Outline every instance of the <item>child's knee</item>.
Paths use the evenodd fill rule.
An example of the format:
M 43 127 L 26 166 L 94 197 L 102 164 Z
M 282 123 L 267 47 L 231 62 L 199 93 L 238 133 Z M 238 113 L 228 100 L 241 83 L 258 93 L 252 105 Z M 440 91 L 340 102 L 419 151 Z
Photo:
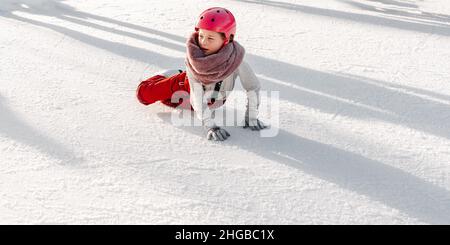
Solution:
M 153 103 L 157 101 L 157 100 L 153 98 L 155 96 L 151 96 L 155 93 L 152 90 L 153 85 L 157 82 L 163 80 L 161 79 L 165 79 L 165 77 L 160 75 L 156 75 L 146 80 L 141 82 L 138 86 L 136 90 L 136 96 L 139 102 L 145 105 L 148 105 Z
M 145 88 L 147 85 L 147 81 L 142 81 L 139 85 L 136 91 L 136 96 L 139 102 L 145 105 L 148 105 L 152 103 L 152 102 L 149 101 L 147 97 L 149 96 L 144 96 L 144 92 Z

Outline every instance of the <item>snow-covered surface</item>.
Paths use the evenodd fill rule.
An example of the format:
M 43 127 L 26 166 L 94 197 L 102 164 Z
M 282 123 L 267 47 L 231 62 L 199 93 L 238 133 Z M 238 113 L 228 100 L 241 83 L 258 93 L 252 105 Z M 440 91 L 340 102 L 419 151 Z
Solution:
M 67 0 L 0 0 L 0 224 L 366 224 L 450 224 L 450 3 L 446 0 L 383 0 L 225 1 Z M 232 10 L 238 21 L 238 39 L 247 50 L 247 58 L 267 91 L 280 91 L 279 110 L 279 133 L 277 137 L 261 138 L 257 133 L 237 127 L 225 127 L 232 135 L 225 143 L 207 142 L 202 128 L 171 125 L 171 109 L 158 103 L 147 107 L 137 103 L 135 89 L 140 81 L 159 70 L 183 67 L 184 41 L 192 30 L 197 15 L 209 6 L 223 6 Z

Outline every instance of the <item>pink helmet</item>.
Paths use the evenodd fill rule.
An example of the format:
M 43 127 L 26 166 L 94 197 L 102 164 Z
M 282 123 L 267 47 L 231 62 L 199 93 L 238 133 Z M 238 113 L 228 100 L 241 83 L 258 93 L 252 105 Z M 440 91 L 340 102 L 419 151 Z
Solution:
M 236 24 L 235 19 L 232 13 L 228 10 L 224 8 L 218 7 L 214 7 L 208 9 L 204 11 L 200 14 L 199 19 L 196 25 L 195 30 L 204 29 L 212 31 L 224 33 L 226 37 L 226 44 L 230 39 L 231 35 L 235 36 L 236 30 Z

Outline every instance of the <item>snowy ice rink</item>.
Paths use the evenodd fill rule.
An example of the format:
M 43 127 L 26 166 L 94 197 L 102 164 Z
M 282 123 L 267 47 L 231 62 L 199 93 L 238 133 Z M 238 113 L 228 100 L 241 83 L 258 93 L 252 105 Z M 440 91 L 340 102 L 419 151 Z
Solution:
M 0 0 L 0 224 L 450 224 L 450 2 L 446 0 L 245 0 L 209 1 L 205 0 L 161 1 L 131 0 Z M 261 138 L 257 133 L 237 127 L 224 127 L 232 135 L 227 141 L 219 143 L 207 141 L 202 127 L 177 126 L 171 123 L 172 109 L 159 103 L 146 107 L 137 102 L 135 90 L 140 81 L 163 69 L 184 69 L 185 40 L 193 30 L 197 16 L 205 9 L 213 6 L 225 7 L 233 12 L 237 20 L 237 40 L 247 49 L 246 59 L 257 75 L 265 91 L 279 91 L 278 136 Z M 221 110 L 245 111 L 244 104 L 231 103 Z M 262 120 L 271 116 L 262 112 Z

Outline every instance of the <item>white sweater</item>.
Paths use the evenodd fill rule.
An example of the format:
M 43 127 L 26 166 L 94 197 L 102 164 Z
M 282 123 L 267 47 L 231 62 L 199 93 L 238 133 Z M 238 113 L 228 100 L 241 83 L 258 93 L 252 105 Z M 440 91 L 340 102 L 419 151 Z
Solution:
M 260 83 L 256 76 L 248 64 L 244 60 L 239 67 L 229 76 L 223 80 L 216 100 L 225 100 L 228 93 L 232 91 L 234 87 L 236 78 L 239 76 L 242 85 L 246 92 L 248 101 L 247 106 L 247 110 L 250 119 L 256 119 L 258 115 L 258 108 L 260 101 L 259 91 L 260 89 Z M 215 84 L 206 85 L 204 90 L 201 82 L 194 78 L 190 69 L 186 66 L 186 72 L 188 77 L 190 88 L 190 102 L 199 120 L 201 120 L 202 124 L 207 127 L 212 127 L 216 126 L 212 117 L 212 111 L 207 105 L 207 100 L 209 96 L 214 90 Z M 205 93 L 208 97 L 204 97 Z

